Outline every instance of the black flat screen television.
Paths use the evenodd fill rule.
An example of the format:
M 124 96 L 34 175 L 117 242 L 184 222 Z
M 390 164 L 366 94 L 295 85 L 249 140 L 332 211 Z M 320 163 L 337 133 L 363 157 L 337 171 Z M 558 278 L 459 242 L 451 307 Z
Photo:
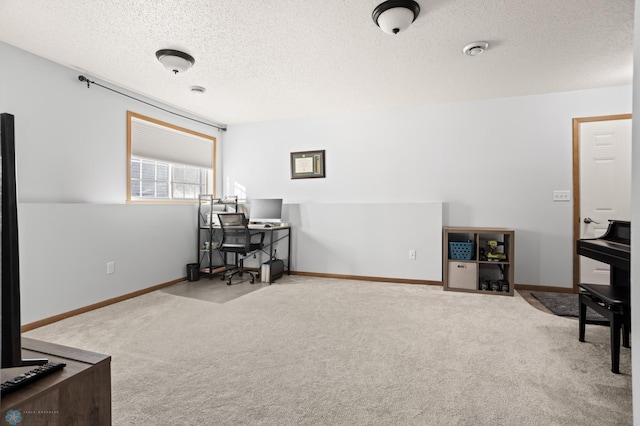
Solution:
M 1 310 L 0 314 L 1 330 L 1 350 L 0 359 L 2 368 L 7 368 L 47 363 L 47 359 L 22 360 L 21 331 L 20 292 L 17 197 L 16 180 L 14 116 L 3 112 L 0 116 L 0 168 L 1 191 L 0 202 L 1 226 L 0 230 L 1 236 L 0 252 L 1 258 Z

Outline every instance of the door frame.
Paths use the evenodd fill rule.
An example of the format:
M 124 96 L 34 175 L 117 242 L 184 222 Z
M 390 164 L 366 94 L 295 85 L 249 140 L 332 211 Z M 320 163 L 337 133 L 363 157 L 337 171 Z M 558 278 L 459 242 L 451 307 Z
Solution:
M 573 130 L 573 245 L 572 249 L 573 255 L 573 292 L 578 294 L 578 287 L 580 276 L 580 258 L 576 251 L 577 240 L 580 239 L 580 153 L 580 138 L 579 131 L 581 123 L 600 121 L 607 121 L 631 119 L 633 114 L 619 114 L 615 115 L 572 118 Z

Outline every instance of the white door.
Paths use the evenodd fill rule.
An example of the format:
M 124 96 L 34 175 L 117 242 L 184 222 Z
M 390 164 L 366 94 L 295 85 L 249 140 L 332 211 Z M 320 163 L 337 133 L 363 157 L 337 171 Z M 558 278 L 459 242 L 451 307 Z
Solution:
M 609 220 L 631 220 L 631 118 L 599 121 L 587 121 L 579 123 L 580 189 L 580 238 L 595 238 L 601 236 L 607 229 Z M 580 255 L 580 283 L 609 284 L 609 265 Z

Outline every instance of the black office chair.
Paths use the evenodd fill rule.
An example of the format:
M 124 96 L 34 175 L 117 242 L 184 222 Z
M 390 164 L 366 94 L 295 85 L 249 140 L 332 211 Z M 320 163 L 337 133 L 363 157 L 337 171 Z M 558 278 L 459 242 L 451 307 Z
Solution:
M 255 252 L 262 249 L 264 245 L 265 232 L 252 232 L 248 226 L 248 221 L 243 213 L 226 213 L 218 215 L 223 234 L 219 249 L 223 254 L 226 265 L 227 253 L 234 253 L 235 265 L 228 269 L 222 276 L 222 280 L 227 279 L 227 285 L 231 285 L 233 276 L 238 275 L 241 277 L 246 271 L 250 276 L 250 283 L 253 284 L 259 275 L 259 272 L 249 271 L 244 269 L 244 259 L 252 255 L 255 257 Z

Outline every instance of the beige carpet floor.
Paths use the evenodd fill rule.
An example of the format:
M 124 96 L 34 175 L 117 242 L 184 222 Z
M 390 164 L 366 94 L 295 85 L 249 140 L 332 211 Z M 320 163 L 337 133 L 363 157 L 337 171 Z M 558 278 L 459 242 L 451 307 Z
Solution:
M 620 376 L 610 372 L 608 327 L 587 325 L 587 343 L 578 343 L 578 321 L 541 312 L 521 298 L 447 292 L 438 287 L 291 276 L 222 303 L 158 291 L 55 323 L 26 333 L 30 337 L 112 355 L 113 424 L 118 425 L 605 425 L 631 425 L 632 419 L 630 349 L 622 348 Z

